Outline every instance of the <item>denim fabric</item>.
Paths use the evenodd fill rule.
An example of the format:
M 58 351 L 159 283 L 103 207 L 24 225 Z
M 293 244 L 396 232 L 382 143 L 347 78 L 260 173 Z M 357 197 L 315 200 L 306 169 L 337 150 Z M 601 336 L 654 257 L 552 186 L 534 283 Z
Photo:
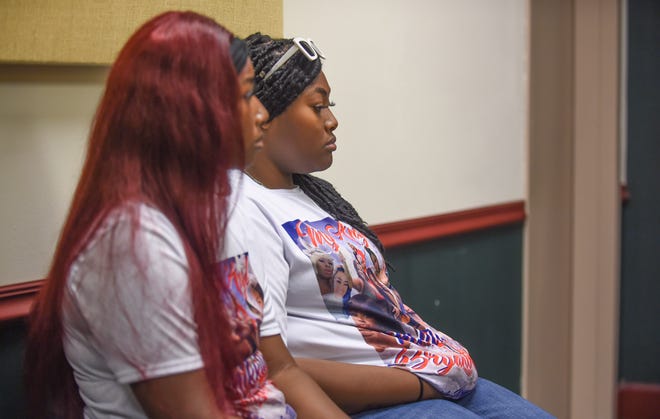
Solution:
M 457 401 L 443 400 L 428 400 L 366 411 L 353 415 L 353 419 L 402 419 L 406 418 L 425 419 L 490 418 L 495 419 L 554 418 L 553 416 L 514 393 L 505 388 L 483 378 L 479 378 L 476 389 L 469 395 Z

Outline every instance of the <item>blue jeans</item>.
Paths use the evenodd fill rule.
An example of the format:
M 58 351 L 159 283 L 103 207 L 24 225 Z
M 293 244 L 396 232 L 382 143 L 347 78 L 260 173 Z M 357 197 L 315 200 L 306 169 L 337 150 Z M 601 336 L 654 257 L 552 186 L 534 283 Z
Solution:
M 483 378 L 479 378 L 476 388 L 472 393 L 458 400 L 449 400 L 441 399 L 427 400 L 366 411 L 353 415 L 354 419 L 400 419 L 409 418 L 420 419 L 493 418 L 510 419 L 533 418 L 555 418 L 553 416 L 516 394 L 505 388 Z

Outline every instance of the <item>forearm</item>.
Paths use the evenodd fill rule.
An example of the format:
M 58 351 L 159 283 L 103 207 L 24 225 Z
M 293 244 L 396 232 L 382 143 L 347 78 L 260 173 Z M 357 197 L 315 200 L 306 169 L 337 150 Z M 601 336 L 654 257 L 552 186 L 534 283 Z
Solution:
M 293 407 L 297 414 L 299 419 L 310 418 L 326 418 L 330 419 L 347 417 L 344 412 L 340 409 L 312 378 L 296 365 L 292 364 L 281 370 L 271 377 L 276 386 L 282 390 L 285 394 L 287 402 Z
M 421 380 L 422 387 L 420 392 L 420 381 L 413 373 L 397 368 L 361 365 L 305 358 L 297 358 L 296 361 L 299 366 L 320 385 L 327 395 L 345 411 L 353 413 L 375 408 L 417 401 L 421 393 L 422 400 L 441 397 L 441 395 L 426 382 Z
M 279 335 L 261 338 L 260 348 L 266 360 L 269 371 L 269 377 L 280 390 L 285 394 L 286 400 L 295 410 L 299 419 L 311 418 L 316 419 L 324 419 L 347 418 L 346 414 L 341 410 L 311 377 L 302 370 L 291 356 Z

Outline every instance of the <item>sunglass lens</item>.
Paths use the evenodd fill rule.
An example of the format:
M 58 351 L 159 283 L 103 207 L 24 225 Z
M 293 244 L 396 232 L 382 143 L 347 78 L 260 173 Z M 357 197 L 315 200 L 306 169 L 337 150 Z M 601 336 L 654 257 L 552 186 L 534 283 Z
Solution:
M 306 54 L 311 57 L 315 57 L 316 56 L 316 52 L 313 46 L 311 45 L 306 41 L 303 41 L 299 43 L 300 47 L 303 48 Z
M 315 44 L 314 42 L 310 40 L 309 42 L 311 46 L 315 51 L 321 58 L 325 59 L 325 57 L 321 51 Z

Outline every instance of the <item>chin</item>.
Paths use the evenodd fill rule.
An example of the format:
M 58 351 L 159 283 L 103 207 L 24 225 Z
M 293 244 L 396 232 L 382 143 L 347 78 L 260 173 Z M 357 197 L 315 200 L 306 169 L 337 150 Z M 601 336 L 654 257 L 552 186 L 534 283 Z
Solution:
M 330 155 L 328 160 L 323 162 L 316 171 L 323 171 L 331 167 L 333 162 L 333 158 L 332 155 Z
M 316 162 L 315 164 L 307 166 L 305 170 L 294 172 L 297 173 L 305 173 L 309 174 L 323 171 L 327 169 L 332 166 L 333 160 L 331 155 L 329 159 L 325 158 L 322 160 Z

